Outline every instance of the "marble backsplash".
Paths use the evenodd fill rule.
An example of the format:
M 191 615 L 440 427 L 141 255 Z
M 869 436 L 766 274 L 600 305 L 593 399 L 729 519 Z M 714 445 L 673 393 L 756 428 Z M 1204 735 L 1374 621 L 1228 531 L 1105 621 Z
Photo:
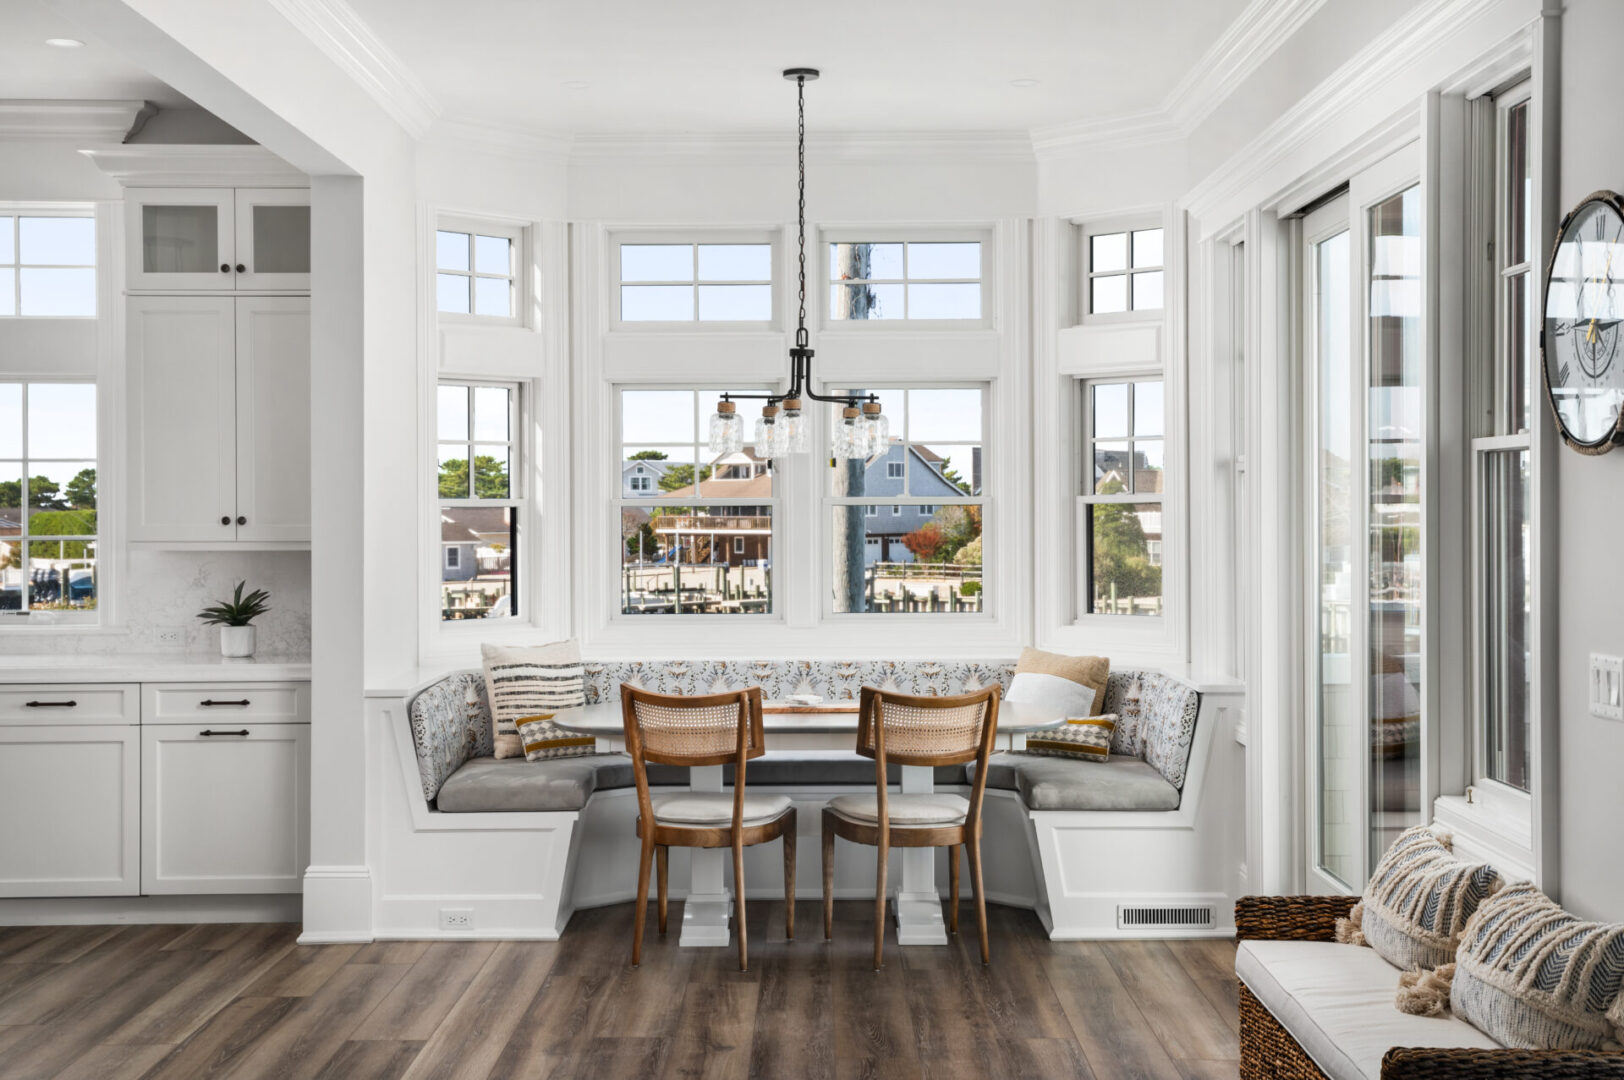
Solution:
M 220 629 L 199 622 L 197 612 L 215 602 L 229 599 L 238 581 L 247 581 L 245 592 L 259 587 L 269 591 L 271 610 L 256 621 L 258 655 L 308 657 L 311 649 L 310 612 L 310 554 L 306 552 L 131 551 L 122 585 L 123 626 L 116 631 L 80 634 L 8 635 L 0 644 L 0 651 L 17 654 L 217 653 Z M 181 645 L 164 642 L 159 635 L 164 631 L 179 631 Z

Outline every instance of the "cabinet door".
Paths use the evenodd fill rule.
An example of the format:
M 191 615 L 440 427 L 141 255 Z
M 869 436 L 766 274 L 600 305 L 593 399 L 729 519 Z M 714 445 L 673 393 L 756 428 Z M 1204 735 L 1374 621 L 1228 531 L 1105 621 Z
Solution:
M 236 262 L 232 265 L 243 267 L 235 276 L 238 290 L 275 290 L 308 291 L 310 286 L 310 200 L 308 189 L 239 189 L 235 192 Z
M 139 883 L 140 799 L 140 729 L 133 725 L 0 726 L 0 897 L 137 895 Z
M 236 386 L 234 300 L 227 298 L 130 297 L 128 301 L 127 394 L 129 405 L 130 538 L 135 541 L 231 542 L 236 537 Z
M 134 290 L 231 290 L 238 287 L 235 266 L 235 197 L 232 189 L 130 189 L 126 197 L 128 265 L 127 289 Z
M 145 894 L 299 893 L 308 857 L 309 726 L 304 724 L 247 724 L 225 720 L 213 724 L 149 725 L 141 728 L 141 888 Z
M 236 323 L 236 539 L 256 541 L 310 541 L 310 322 L 308 297 L 260 297 L 238 299 Z

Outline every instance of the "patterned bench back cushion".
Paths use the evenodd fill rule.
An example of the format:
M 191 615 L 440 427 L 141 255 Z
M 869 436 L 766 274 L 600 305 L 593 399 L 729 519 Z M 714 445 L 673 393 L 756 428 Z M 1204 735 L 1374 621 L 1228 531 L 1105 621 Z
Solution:
M 1012 661 L 955 661 L 658 660 L 584 663 L 587 703 L 617 701 L 621 682 L 659 693 L 691 695 L 724 692 L 759 684 L 767 700 L 782 700 L 793 694 L 817 694 L 829 700 L 854 700 L 865 685 L 921 696 L 956 695 L 996 684 L 1007 691 L 1015 666 Z M 1178 789 L 1183 787 L 1199 701 L 1199 693 L 1186 683 L 1155 671 L 1113 671 L 1107 686 L 1105 712 L 1119 712 L 1136 701 L 1134 731 L 1125 737 L 1120 723 L 1111 753 L 1144 758 Z M 483 673 L 456 672 L 418 694 L 408 709 L 425 798 L 433 800 L 444 781 L 469 758 L 493 754 Z

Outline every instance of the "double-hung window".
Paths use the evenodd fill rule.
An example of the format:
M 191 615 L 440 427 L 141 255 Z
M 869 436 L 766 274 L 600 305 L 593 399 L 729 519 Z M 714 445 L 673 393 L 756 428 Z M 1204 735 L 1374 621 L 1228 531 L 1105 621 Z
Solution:
M 37 211 L 11 214 L 0 211 L 0 317 L 96 317 L 97 311 L 96 239 L 94 218 L 87 212 L 52 214 Z
M 829 320 L 834 323 L 871 320 L 946 321 L 982 320 L 984 308 L 983 285 L 983 243 L 977 240 L 888 241 L 832 242 L 827 245 L 829 264 Z
M 435 235 L 436 289 L 437 310 L 443 316 L 469 316 L 477 320 L 518 325 L 521 321 L 522 277 L 520 273 L 524 248 L 522 227 L 491 223 L 477 224 L 443 220 Z
M 1085 233 L 1084 256 L 1086 267 L 1086 311 L 1090 316 L 1113 315 L 1150 311 L 1159 313 L 1164 306 L 1165 277 L 1164 268 L 1164 233 L 1161 227 L 1146 228 Z
M 0 626 L 14 617 L 46 614 L 51 622 L 95 622 L 99 596 L 97 480 L 97 388 L 93 382 L 0 382 Z
M 1080 523 L 1085 542 L 1086 613 L 1093 615 L 1156 616 L 1163 614 L 1163 504 L 1165 460 L 1165 417 L 1161 379 L 1101 380 L 1083 383 L 1085 428 Z
M 520 386 L 508 383 L 443 381 L 437 387 L 437 482 L 440 585 L 439 605 L 441 622 L 526 616 L 520 609 L 520 533 L 526 502 Z
M 987 506 L 984 488 L 987 394 L 983 387 L 856 389 L 848 392 L 878 394 L 892 434 L 889 446 L 865 459 L 838 460 L 831 469 L 827 505 L 831 542 L 831 592 L 833 613 L 978 613 L 986 610 L 982 536 Z M 831 410 L 831 423 L 839 422 L 839 410 Z
M 679 243 L 622 241 L 618 243 L 618 318 L 621 323 L 745 323 L 766 325 L 773 319 L 773 244 L 765 239 L 758 242 Z

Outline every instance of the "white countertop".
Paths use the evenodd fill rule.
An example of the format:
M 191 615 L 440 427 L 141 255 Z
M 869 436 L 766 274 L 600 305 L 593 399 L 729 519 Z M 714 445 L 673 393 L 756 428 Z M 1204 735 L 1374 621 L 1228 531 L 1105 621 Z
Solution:
M 210 682 L 214 683 L 308 681 L 312 673 L 308 657 L 260 656 L 244 659 L 227 659 L 214 654 L 154 653 L 146 654 L 62 655 L 0 655 L 0 684 L 115 682 Z

